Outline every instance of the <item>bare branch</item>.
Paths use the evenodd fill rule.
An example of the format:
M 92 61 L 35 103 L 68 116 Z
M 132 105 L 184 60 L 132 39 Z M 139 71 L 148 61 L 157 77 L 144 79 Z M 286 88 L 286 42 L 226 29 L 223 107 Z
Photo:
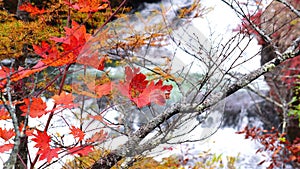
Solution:
M 294 13 L 299 17 L 300 17 L 300 13 L 297 9 L 293 8 L 295 7 L 293 6 L 285 0 L 275 0 L 283 4 L 287 7 Z
M 239 79 L 237 82 L 231 85 L 221 92 L 215 94 L 210 98 L 206 100 L 201 104 L 187 104 L 179 103 L 175 104 L 159 115 L 153 119 L 148 123 L 139 128 L 131 137 L 131 139 L 121 146 L 116 150 L 112 152 L 106 157 L 101 157 L 92 167 L 92 169 L 101 168 L 109 168 L 113 166 L 116 162 L 126 156 L 132 156 L 143 152 L 137 152 L 136 146 L 140 143 L 142 139 L 143 139 L 156 128 L 164 122 L 172 117 L 177 114 L 184 113 L 198 112 L 200 114 L 207 109 L 212 106 L 219 102 L 223 99 L 231 95 L 236 92 L 240 89 L 246 86 L 259 77 L 264 74 L 273 70 L 277 66 L 283 62 L 289 59 L 293 58 L 299 54 L 299 49 L 296 49 L 292 51 L 285 51 L 284 54 L 278 54 L 277 57 L 263 65 L 263 66 L 248 74 Z M 299 43 L 298 38 L 293 45 Z

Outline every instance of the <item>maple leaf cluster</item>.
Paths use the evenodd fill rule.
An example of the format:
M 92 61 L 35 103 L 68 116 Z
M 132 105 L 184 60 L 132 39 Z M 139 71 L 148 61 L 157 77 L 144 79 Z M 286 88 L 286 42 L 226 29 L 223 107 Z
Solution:
M 31 5 L 33 4 L 27 3 L 22 4 L 19 8 L 20 10 L 25 11 L 29 13 L 30 13 L 31 16 L 39 15 L 43 14 L 47 12 L 45 9 L 39 9 L 38 7 Z
M 140 73 L 140 69 L 139 68 L 135 68 L 131 69 L 130 67 L 126 67 L 125 69 L 126 79 L 125 77 L 125 82 L 119 82 L 121 83 L 117 86 L 120 91 L 123 95 L 127 97 L 136 104 L 138 108 L 140 108 L 148 105 L 152 102 L 156 102 L 155 103 L 160 105 L 164 105 L 166 101 L 169 97 L 171 91 L 173 87 L 172 85 L 163 85 L 163 84 L 162 80 L 160 80 L 155 83 L 154 81 L 150 81 L 146 80 L 146 76 L 144 74 Z
M 37 131 L 37 134 L 33 134 L 34 138 L 32 138 L 32 142 L 33 141 L 36 143 L 34 147 L 38 148 L 38 150 L 37 154 L 40 155 L 40 159 L 38 160 L 42 160 L 47 159 L 48 164 L 49 163 L 51 162 L 53 158 L 58 158 L 58 151 L 60 151 L 60 148 L 52 148 L 50 147 L 51 137 L 45 132 Z
M 66 0 L 63 2 L 72 8 L 80 12 L 87 13 L 97 12 L 97 11 L 105 9 L 109 6 L 109 1 L 107 0 L 78 0 L 77 2 L 71 3 L 68 1 Z
M 66 109 L 71 109 L 76 107 L 76 104 L 73 103 L 73 98 L 72 94 L 68 94 L 65 92 L 63 92 L 59 95 L 55 95 L 51 98 L 54 100 L 55 106 L 56 107 L 51 110 L 45 110 L 47 109 L 47 105 L 46 104 L 40 97 L 38 98 L 25 98 L 24 101 L 24 105 L 20 106 L 21 111 L 23 112 L 22 116 L 24 116 L 28 113 L 29 116 L 33 118 L 38 118 L 49 113 L 56 111 L 60 111 Z
M 80 95 L 84 95 L 93 98 L 100 98 L 105 95 L 109 95 L 111 92 L 113 88 L 113 82 L 111 82 L 109 78 L 105 77 L 100 78 L 95 80 L 95 77 L 84 76 L 86 77 L 82 77 L 82 84 L 74 83 L 72 84 L 72 88 L 74 92 Z
M 0 138 L 4 140 L 4 142 L 7 142 L 8 141 L 15 136 L 15 133 L 13 129 L 2 129 L 0 126 Z M 0 145 L 0 153 L 1 153 L 11 150 L 13 148 L 14 144 L 10 143 L 5 143 L 7 144 Z M 1 108 L 0 111 L 0 121 L 3 120 L 5 120 L 10 119 L 10 115 L 9 115 L 8 111 L 5 110 L 5 108 Z
M 250 14 L 245 18 L 242 19 L 242 24 L 237 26 L 239 27 L 233 30 L 234 31 L 238 31 L 245 34 L 249 35 L 253 35 L 255 36 L 257 40 L 259 45 L 261 45 L 265 44 L 265 40 L 263 38 L 260 34 L 260 33 L 255 30 L 252 25 L 252 24 L 257 26 L 260 27 L 261 21 L 261 16 L 263 12 L 260 8 L 255 14 L 251 15 Z
M 75 63 L 75 62 L 93 67 L 99 70 L 104 70 L 104 62 L 108 59 L 105 57 L 100 58 L 96 55 L 93 55 L 92 58 L 78 57 L 86 42 L 90 39 L 91 35 L 86 33 L 86 29 L 84 25 L 80 25 L 74 21 L 72 21 L 72 28 L 64 27 L 66 36 L 61 38 L 55 37 L 49 38 L 57 44 L 61 44 L 62 50 L 63 52 L 60 51 L 56 45 L 52 45 L 44 41 L 41 44 L 41 46 L 33 45 L 35 53 L 42 57 L 42 62 L 48 66 L 52 66 L 56 67 Z
M 13 129 L 8 129 L 10 130 L 4 129 L 3 130 L 0 126 L 0 138 L 4 140 L 4 142 L 7 142 L 8 141 L 15 136 L 15 133 Z M 14 144 L 9 143 L 5 143 L 7 144 L 0 145 L 0 153 L 4 153 L 3 152 L 11 150 L 13 148 Z
M 45 160 L 45 158 L 49 164 L 51 162 L 53 158 L 58 158 L 59 153 L 64 152 L 64 148 L 56 147 L 51 146 L 51 136 L 50 136 L 44 131 L 45 132 L 39 131 L 37 129 L 37 134 L 32 134 L 33 138 L 31 140 L 35 143 L 34 147 L 39 149 L 38 150 L 39 160 Z M 65 147 L 67 153 L 73 155 L 77 155 L 77 154 L 81 156 L 87 155 L 91 152 L 92 152 L 94 147 L 92 144 L 96 143 L 100 143 L 104 141 L 106 139 L 107 133 L 102 130 L 99 131 L 101 132 L 96 132 L 96 133 L 92 135 L 92 137 L 86 140 L 86 144 L 87 142 L 88 144 L 76 146 Z M 71 125 L 70 130 L 70 135 L 71 133 L 76 140 L 77 137 L 78 141 L 84 141 L 85 134 L 81 129 Z M 1 146 L 0 149 L 1 151 Z
M 11 118 L 8 111 L 7 112 L 5 108 L 1 108 L 0 111 L 0 120 L 6 120 Z
M 13 68 L 9 68 L 4 66 L 1 66 L 0 71 L 0 90 L 4 88 L 6 86 L 7 82 L 7 78 L 8 76 L 11 82 L 16 82 L 24 78 L 28 77 L 33 74 L 39 72 L 43 70 L 48 67 L 42 62 L 40 60 L 36 65 L 30 68 L 24 68 L 20 66 L 17 71 Z
M 79 107 L 74 102 L 74 98 L 72 94 L 60 90 L 59 93 L 50 98 L 54 103 L 53 107 L 47 106 L 46 101 L 38 95 L 16 100 L 19 102 L 12 105 L 20 104 L 21 116 L 25 116 L 31 118 L 40 118 L 47 115 L 47 120 L 44 129 L 30 128 L 21 122 L 18 129 L 25 134 L 38 150 L 34 161 L 41 160 L 46 160 L 49 164 L 54 158 L 58 158 L 60 154 L 85 155 L 93 151 L 95 143 L 101 143 L 107 139 L 108 133 L 103 130 L 98 130 L 90 137 L 86 139 L 86 132 L 64 119 L 70 131 L 67 135 L 72 135 L 74 140 L 74 144 L 67 146 L 63 145 L 48 131 L 48 127 L 52 124 L 51 118 L 66 109 L 73 109 Z M 17 82 L 21 80 L 45 69 L 50 66 L 55 67 L 65 66 L 67 72 L 70 65 L 76 63 L 93 67 L 101 71 L 104 71 L 105 62 L 110 59 L 106 56 L 100 57 L 97 55 L 85 56 L 81 55 L 83 48 L 89 40 L 91 35 L 87 33 L 85 26 L 72 21 L 71 27 L 65 27 L 65 37 L 53 37 L 46 41 L 42 41 L 40 45 L 33 45 L 34 52 L 42 58 L 34 66 L 26 68 L 22 67 L 12 68 L 1 66 L 0 73 L 0 89 L 4 90 L 8 82 Z M 121 93 L 132 101 L 139 108 L 155 103 L 159 105 L 164 105 L 169 98 L 173 85 L 163 85 L 163 80 L 148 80 L 146 75 L 140 72 L 140 68 L 135 68 L 125 67 L 125 79 L 117 85 L 108 78 L 103 77 L 99 82 L 85 77 L 83 80 L 84 85 L 78 84 L 72 84 L 72 88 L 77 94 L 86 95 L 93 98 L 99 98 L 105 95 L 111 95 L 115 86 Z M 93 13 L 107 8 L 110 4 L 108 0 L 79 0 L 75 2 L 65 1 L 68 6 L 80 12 Z M 43 14 L 49 11 L 44 9 L 40 9 L 28 3 L 21 5 L 20 10 L 26 11 L 33 16 Z M 0 127 L 0 138 L 6 142 L 10 141 L 16 134 L 14 129 L 4 129 Z M 135 39 L 140 39 L 141 44 L 145 43 L 149 39 L 162 37 L 160 34 L 155 34 L 145 38 L 141 37 L 131 39 L 127 45 L 135 45 Z M 11 118 L 8 112 L 3 107 L 0 111 L 0 120 L 7 120 Z M 11 150 L 15 144 L 8 143 L 0 146 L 0 153 Z M 90 116 L 90 117 L 106 124 L 101 115 Z M 61 81 L 62 87 L 66 76 L 63 76 Z M 109 39 L 107 37 L 102 39 Z
M 33 98 L 29 99 L 29 98 L 24 99 L 24 105 L 20 106 L 20 108 L 24 113 L 21 115 L 24 116 L 28 113 L 29 116 L 33 118 L 38 118 L 44 115 L 65 109 L 70 109 L 78 107 L 74 102 L 74 98 L 72 94 L 70 94 L 63 92 L 59 95 L 55 95 L 52 97 L 55 106 L 50 110 L 46 110 L 47 108 L 46 103 L 40 98 Z M 38 149 L 39 160 L 44 160 L 46 159 L 49 164 L 53 158 L 58 158 L 59 153 L 65 151 L 59 147 L 51 147 L 51 136 L 48 135 L 47 131 L 36 130 L 36 134 L 32 131 L 26 131 L 26 136 L 33 136 L 32 141 L 36 143 L 34 147 Z M 85 146 L 76 146 L 66 147 L 67 153 L 74 155 L 78 154 L 82 155 L 86 155 L 93 150 L 93 145 L 89 145 L 92 144 L 102 142 L 106 139 L 107 133 L 102 130 L 93 134 L 91 138 L 87 138 L 85 142 L 89 144 Z M 70 134 L 73 135 L 74 139 L 77 139 L 77 142 L 81 142 L 84 141 L 85 133 L 81 129 L 76 127 L 72 125 L 70 128 Z M 0 130 L 0 137 L 7 140 L 14 136 L 14 130 L 5 131 L 6 134 L 2 137 L 1 132 L 3 130 Z M 9 150 L 10 145 L 6 145 L 3 149 L 3 151 Z
M 296 138 L 292 143 L 287 140 L 286 137 L 286 133 L 280 133 L 277 129 L 273 128 L 269 130 L 263 130 L 260 128 L 255 127 L 249 128 L 247 125 L 242 131 L 238 131 L 237 134 L 245 134 L 245 139 L 252 139 L 260 143 L 263 147 L 259 148 L 256 152 L 257 153 L 267 152 L 271 154 L 271 158 L 269 161 L 265 160 L 264 160 L 257 164 L 257 165 L 261 165 L 266 162 L 270 162 L 269 166 L 267 167 L 270 169 L 276 168 L 282 166 L 282 164 L 294 161 L 295 162 L 299 163 L 300 161 L 300 138 Z
M 13 137 L 14 135 L 15 137 L 15 134 L 13 130 L 14 129 L 10 129 L 8 130 L 0 128 L 0 138 L 1 138 L 5 141 L 7 141 Z
M 90 36 L 91 35 L 86 33 L 86 28 L 82 25 L 80 25 L 74 21 L 72 21 L 72 28 L 66 28 L 68 27 L 63 28 L 65 29 L 66 36 L 61 38 L 55 37 L 50 38 L 50 40 L 52 40 L 57 43 L 62 43 L 63 52 L 60 52 L 56 46 L 55 45 L 51 46 L 51 45 L 44 41 L 42 42 L 41 46 L 33 45 L 34 50 L 36 54 L 40 55 L 43 59 L 41 61 L 50 66 L 61 66 L 69 64 L 75 63 L 76 60 L 83 46 L 90 37 Z

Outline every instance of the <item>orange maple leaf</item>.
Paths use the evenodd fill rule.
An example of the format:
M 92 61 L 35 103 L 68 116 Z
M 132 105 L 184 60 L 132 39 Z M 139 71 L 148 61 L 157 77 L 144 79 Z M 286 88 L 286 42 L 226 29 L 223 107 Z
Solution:
M 46 13 L 44 12 L 48 12 L 46 10 L 37 8 L 38 7 L 31 5 L 33 4 L 27 3 L 23 4 L 19 7 L 20 10 L 25 11 L 29 13 L 31 13 L 29 14 L 33 16 L 36 15 L 40 15 Z
M 0 71 L 0 89 L 3 89 L 7 83 L 7 78 L 10 77 L 15 74 L 15 70 L 13 68 L 9 68 L 4 66 L 1 66 Z
M 110 93 L 112 89 L 113 84 L 114 83 L 110 82 L 103 84 L 99 84 L 97 85 L 93 82 L 89 82 L 91 83 L 86 84 L 88 88 L 89 91 L 85 91 L 82 87 L 81 85 L 77 84 L 73 84 L 72 87 L 73 91 L 77 93 L 78 94 L 88 96 L 94 98 L 101 98 L 102 96 L 110 94 Z
M 8 111 L 4 108 L 1 108 L 0 111 L 0 120 L 4 120 L 11 119 L 11 118 Z
M 49 39 L 52 40 L 56 42 L 57 43 L 62 43 L 63 52 L 59 51 L 56 46 L 52 46 L 46 42 L 42 42 L 40 46 L 33 45 L 34 50 L 36 54 L 40 55 L 43 59 L 42 60 L 46 65 L 53 66 L 62 66 L 67 64 L 71 64 L 76 62 L 77 58 L 85 43 L 87 42 L 91 35 L 87 33 L 86 34 L 86 29 L 84 25 L 80 25 L 74 21 L 72 21 L 72 28 L 64 27 L 66 36 L 64 37 L 58 38 L 60 37 L 53 37 Z
M 96 142 L 100 143 L 104 141 L 104 139 L 105 141 L 107 137 L 107 133 L 103 130 L 100 130 L 100 131 L 93 134 L 92 137 L 86 140 L 87 143 L 92 143 Z
M 85 133 L 80 129 L 74 126 L 71 126 L 70 131 L 71 129 L 71 133 L 74 137 L 75 138 L 79 138 L 79 141 L 82 141 L 84 139 Z
M 32 100 L 31 102 L 29 98 L 25 98 L 24 101 L 25 105 L 20 106 L 20 108 L 24 113 L 20 115 L 24 116 L 28 113 L 28 109 L 29 111 L 30 109 L 29 116 L 33 118 L 37 117 L 41 117 L 41 116 L 46 114 L 49 113 L 46 109 L 47 107 L 45 102 L 40 98 L 32 98 Z
M 39 72 L 48 67 L 48 66 L 43 63 L 42 61 L 38 61 L 38 63 L 34 66 L 33 67 L 28 69 L 24 69 L 23 67 L 19 67 L 18 72 L 12 76 L 11 80 L 14 81 L 18 81 L 26 77 L 28 77 L 33 74 Z
M 93 146 L 89 145 L 90 146 L 79 146 L 68 149 L 68 152 L 73 155 L 78 154 L 82 156 L 84 156 L 89 155 L 87 154 L 93 151 Z
M 104 70 L 105 62 L 106 62 L 108 58 L 106 57 L 102 57 L 100 60 L 97 54 L 95 54 L 90 57 L 86 57 L 80 56 L 82 57 L 78 58 L 76 62 L 80 64 L 90 66 L 97 69 L 101 71 Z
M 78 0 L 78 2 L 74 3 L 70 3 L 67 1 L 64 2 L 72 8 L 81 12 L 85 12 L 88 13 L 92 12 L 96 12 L 100 10 L 106 9 L 108 6 L 108 4 L 106 3 L 102 3 L 107 1 L 99 0 Z
M 15 137 L 15 133 L 13 129 L 8 130 L 0 128 L 0 138 L 5 139 L 3 140 L 7 141 L 13 137 L 14 135 Z
M 62 59 L 60 58 L 62 57 L 61 54 L 56 47 L 57 46 L 49 46 L 51 45 L 44 41 L 42 41 L 41 46 L 33 45 L 33 48 L 36 54 L 40 55 L 43 59 L 41 61 L 45 63 L 46 65 L 53 66 L 60 66 L 65 65 L 65 60 L 67 60 L 66 58 Z
M 0 153 L 4 153 L 3 152 L 11 150 L 14 146 L 14 144 L 8 143 L 10 144 L 5 144 L 0 146 Z
M 39 61 L 36 65 L 31 68 L 25 69 L 23 67 L 19 67 L 17 72 L 15 69 L 6 67 L 5 66 L 1 66 L 0 73 L 0 89 L 5 87 L 5 86 L 7 82 L 7 78 L 8 78 L 13 82 L 14 82 L 18 81 L 35 73 L 41 71 L 47 67 L 43 62 Z
M 59 95 L 55 95 L 51 98 L 54 99 L 56 105 L 60 105 L 59 109 L 60 108 L 68 108 L 70 109 L 76 107 L 76 103 L 75 105 L 73 101 L 74 100 L 73 95 L 71 93 L 67 94 L 66 92 L 63 92 Z

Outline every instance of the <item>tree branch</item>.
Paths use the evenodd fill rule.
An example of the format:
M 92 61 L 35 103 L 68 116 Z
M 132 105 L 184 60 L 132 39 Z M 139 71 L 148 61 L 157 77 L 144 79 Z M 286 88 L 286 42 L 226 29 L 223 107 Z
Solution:
M 117 150 L 113 151 L 105 157 L 102 157 L 90 168 L 95 169 L 108 169 L 115 165 L 118 161 L 127 156 L 133 156 L 139 153 L 143 153 L 139 151 L 137 153 L 136 149 L 141 141 L 143 139 L 156 128 L 169 119 L 175 115 L 182 113 L 198 112 L 200 114 L 210 107 L 236 92 L 240 89 L 246 86 L 258 78 L 262 75 L 273 70 L 277 66 L 283 62 L 296 56 L 300 54 L 299 49 L 295 47 L 299 45 L 300 37 L 298 37 L 290 47 L 282 54 L 277 52 L 277 57 L 270 61 L 266 63 L 261 67 L 240 78 L 237 82 L 231 85 L 221 92 L 215 94 L 210 98 L 206 100 L 201 104 L 197 104 L 179 103 L 175 104 L 169 108 L 164 112 L 153 119 L 148 123 L 139 128 L 131 137 L 126 143 L 120 146 Z
M 287 7 L 295 14 L 299 17 L 300 17 L 300 12 L 296 9 L 289 3 L 285 0 L 275 0 L 283 4 Z

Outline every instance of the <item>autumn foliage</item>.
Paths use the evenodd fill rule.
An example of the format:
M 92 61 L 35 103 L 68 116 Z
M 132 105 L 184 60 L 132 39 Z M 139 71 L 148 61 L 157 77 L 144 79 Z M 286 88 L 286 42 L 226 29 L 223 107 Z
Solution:
M 141 73 L 139 68 L 134 68 L 133 71 L 130 67 L 126 67 L 125 70 L 126 78 L 125 82 L 120 82 L 119 86 L 118 87 L 120 91 L 123 95 L 127 97 L 134 102 L 137 106 L 139 108 L 146 106 L 153 102 L 160 105 L 164 105 L 165 103 L 166 98 L 169 98 L 170 93 L 172 89 L 172 85 L 163 85 L 163 82 L 160 80 L 156 83 L 152 81 L 151 82 L 147 80 L 145 75 Z
M 268 168 L 271 169 L 284 166 L 288 163 L 293 162 L 299 163 L 300 161 L 300 155 L 299 157 L 300 149 L 300 141 L 299 139 L 295 139 L 292 143 L 287 140 L 286 138 L 286 134 L 284 132 L 283 134 L 279 132 L 274 127 L 270 130 L 262 130 L 264 129 L 254 127 L 252 128 L 245 127 L 244 130 L 237 132 L 239 134 L 243 134 L 245 135 L 245 139 L 252 139 L 260 143 L 263 147 L 258 149 L 256 153 L 262 153 L 266 152 L 270 154 L 270 158 L 266 157 L 267 158 L 256 165 L 261 165 L 264 163 L 269 163 L 269 164 Z
M 93 55 L 89 56 L 81 55 L 84 47 L 91 37 L 91 27 L 87 28 L 84 22 L 79 23 L 69 18 L 76 15 L 87 13 L 86 21 L 94 19 L 92 14 L 102 13 L 107 16 L 113 9 L 110 5 L 110 1 L 103 0 L 60 1 L 57 5 L 36 6 L 30 3 L 24 3 L 18 9 L 29 13 L 30 18 L 28 24 L 22 21 L 20 29 L 24 29 L 24 24 L 33 31 L 34 27 L 28 26 L 32 23 L 42 25 L 42 27 L 35 27 L 41 32 L 50 26 L 51 32 L 41 38 L 27 41 L 17 48 L 17 54 L 14 58 L 18 64 L 11 66 L 1 65 L 0 74 L 0 89 L 3 94 L 1 100 L 0 120 L 19 126 L 17 128 L 0 126 L 0 153 L 11 152 L 14 146 L 14 139 L 20 137 L 28 138 L 28 143 L 33 144 L 34 149 L 28 148 L 30 159 L 29 163 L 31 168 L 35 168 L 38 161 L 44 162 L 41 167 L 50 165 L 56 162 L 58 158 L 68 155 L 75 156 L 86 156 L 95 149 L 97 145 L 106 141 L 108 134 L 105 129 L 105 125 L 111 125 L 111 123 L 104 120 L 100 111 L 88 116 L 77 115 L 81 105 L 74 102 L 83 101 L 89 98 L 99 98 L 106 96 L 113 98 L 116 93 L 120 93 L 136 107 L 140 108 L 154 104 L 165 105 L 170 96 L 172 89 L 172 85 L 164 85 L 163 78 L 158 80 L 149 78 L 137 67 L 125 66 L 125 80 L 113 81 L 107 74 L 106 63 L 111 61 L 108 56 Z M 68 83 L 70 73 L 74 65 L 85 71 L 91 69 L 102 73 L 102 77 L 93 79 L 87 74 L 76 77 L 79 82 Z M 82 125 L 83 120 L 99 121 L 104 124 L 93 132 L 85 130 Z M 70 131 L 60 131 L 54 127 L 54 118 L 60 118 L 60 124 Z M 77 124 L 65 116 L 65 111 L 74 113 L 73 119 L 77 119 L 81 122 Z M 11 49 L 13 43 L 0 46 L 1 50 L 7 48 Z M 0 53 L 2 58 L 10 54 L 10 50 Z M 30 126 L 30 122 L 36 120 L 40 122 L 36 125 Z M 53 13 L 57 10 L 62 13 L 61 18 Z M 125 45 L 136 45 L 140 47 L 146 44 L 129 44 Z M 20 121 L 15 117 L 13 113 L 18 113 Z M 67 24 L 62 29 L 62 21 Z M 104 36 L 103 42 L 110 36 Z M 13 37 L 12 40 L 17 41 L 17 37 Z M 30 64 L 24 63 L 30 59 Z M 33 35 L 40 35 L 39 31 Z M 20 22 L 12 19 L 11 22 Z M 25 50 L 26 54 L 21 49 Z
M 246 138 L 251 138 L 261 143 L 264 146 L 257 152 L 269 152 L 271 155 L 271 159 L 259 163 L 270 162 L 269 168 L 274 168 L 284 166 L 286 163 L 299 164 L 299 125 L 298 112 L 299 94 L 298 90 L 300 70 L 299 69 L 300 60 L 299 55 L 293 58 L 284 62 L 280 65 L 272 72 L 266 74 L 265 77 L 266 81 L 270 87 L 269 96 L 277 102 L 283 105 L 287 102 L 290 107 L 286 108 L 274 105 L 276 113 L 282 120 L 282 126 L 283 134 L 273 128 L 271 131 L 265 131 L 259 128 L 245 128 L 241 133 L 245 134 Z M 242 20 L 242 22 L 235 31 L 239 31 L 247 35 L 254 36 L 258 44 L 262 46 L 261 59 L 261 65 L 275 58 L 276 56 L 275 50 L 281 53 L 285 52 L 294 42 L 300 36 L 299 27 L 300 27 L 299 16 L 290 9 L 292 8 L 299 9 L 300 5 L 299 0 L 286 0 L 290 7 L 279 1 L 270 1 L 269 5 L 264 7 L 263 1 L 256 1 L 255 10 L 249 11 Z M 258 33 L 257 29 L 263 31 Z M 243 7 L 250 4 L 243 4 Z

